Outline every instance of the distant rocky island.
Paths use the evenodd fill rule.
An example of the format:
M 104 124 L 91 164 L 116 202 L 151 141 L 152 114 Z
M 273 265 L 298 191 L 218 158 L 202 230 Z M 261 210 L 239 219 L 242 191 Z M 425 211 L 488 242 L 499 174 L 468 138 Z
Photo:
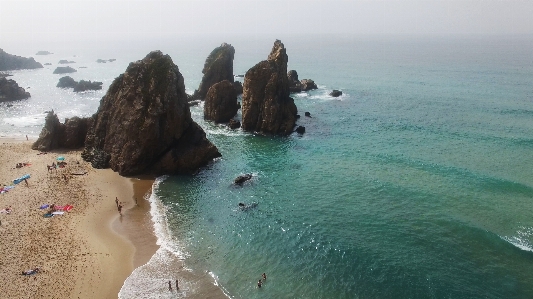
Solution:
M 48 51 L 39 51 L 34 55 L 49 55 L 54 54 Z
M 75 81 L 72 77 L 68 76 L 64 77 L 60 78 L 58 83 L 55 87 L 64 88 L 73 88 L 74 93 L 75 92 L 81 92 L 89 90 L 101 90 L 102 88 L 102 82 L 80 80 L 79 82 Z
M 30 93 L 25 91 L 24 88 L 18 86 L 18 85 L 14 80 L 8 79 L 4 77 L 0 77 L 0 102 L 4 102 L 25 99 L 31 97 Z
M 57 63 L 60 64 L 67 64 L 76 63 L 75 61 L 63 60 L 61 60 Z
M 98 63 L 102 63 L 113 62 L 117 60 L 115 59 L 110 59 L 106 60 L 102 59 L 97 59 L 96 63 L 97 62 Z
M 19 56 L 6 53 L 3 49 L 0 49 L 0 71 L 18 70 L 25 69 L 32 69 L 43 68 L 42 64 L 34 60 L 34 58 L 27 58 Z
M 54 70 L 53 74 L 61 74 L 77 72 L 77 70 L 69 66 L 65 67 L 58 67 Z

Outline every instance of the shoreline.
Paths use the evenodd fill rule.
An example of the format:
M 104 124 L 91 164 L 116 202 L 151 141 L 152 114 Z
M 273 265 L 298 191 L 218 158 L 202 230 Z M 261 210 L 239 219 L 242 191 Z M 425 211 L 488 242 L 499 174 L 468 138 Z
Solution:
M 80 158 L 81 151 L 54 150 L 44 155 L 38 155 L 38 151 L 31 150 L 32 139 L 28 141 L 17 138 L 0 138 L 0 184 L 12 185 L 12 180 L 26 173 L 31 174 L 27 187 L 22 182 L 0 196 L 0 210 L 12 206 L 11 213 L 0 213 L 0 232 L 4 237 L 0 241 L 0 280 L 4 281 L 4 294 L 11 298 L 29 297 L 60 298 L 118 298 L 118 294 L 125 281 L 137 267 L 147 262 L 158 249 L 149 213 L 150 205 L 143 196 L 151 189 L 154 178 L 125 178 L 109 169 L 94 169 Z M 49 218 L 42 217 L 47 210 L 39 210 L 40 205 L 44 204 L 71 205 L 75 207 L 68 212 Z M 52 164 L 59 155 L 64 156 L 67 167 L 53 171 L 47 171 L 46 165 Z M 124 204 L 123 216 L 119 216 L 115 202 L 115 196 Z M 20 273 L 39 266 L 41 272 L 30 276 L 25 276 Z M 28 166 L 14 168 L 18 162 L 30 162 Z

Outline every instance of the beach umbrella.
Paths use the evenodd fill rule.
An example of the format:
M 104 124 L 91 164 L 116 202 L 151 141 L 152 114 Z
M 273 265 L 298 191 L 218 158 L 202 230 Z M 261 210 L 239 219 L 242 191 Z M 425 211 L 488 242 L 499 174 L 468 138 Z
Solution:
M 58 156 L 57 159 L 59 161 L 63 161 L 65 158 L 62 156 Z

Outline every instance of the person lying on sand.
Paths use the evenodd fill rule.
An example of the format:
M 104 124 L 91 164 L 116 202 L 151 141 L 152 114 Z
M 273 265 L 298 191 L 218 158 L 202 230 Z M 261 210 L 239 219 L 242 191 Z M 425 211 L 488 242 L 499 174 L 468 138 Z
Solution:
M 22 275 L 32 275 L 40 272 L 40 270 L 37 266 L 36 268 L 30 270 L 24 271 L 22 271 Z

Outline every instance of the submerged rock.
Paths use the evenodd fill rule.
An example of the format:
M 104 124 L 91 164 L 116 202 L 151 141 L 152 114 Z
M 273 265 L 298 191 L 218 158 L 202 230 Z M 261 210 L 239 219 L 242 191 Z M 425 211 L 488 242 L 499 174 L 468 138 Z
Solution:
M 27 58 L 19 56 L 6 53 L 3 49 L 0 49 L 0 71 L 14 70 L 27 69 L 32 69 L 43 68 L 43 65 L 40 63 L 35 61 L 34 58 Z
M 235 51 L 234 46 L 224 43 L 219 47 L 215 48 L 209 55 L 206 60 L 202 72 L 204 74 L 201 82 L 198 88 L 193 94 L 192 99 L 204 99 L 212 85 L 225 80 L 234 83 L 233 68 L 233 63 Z
M 333 97 L 338 97 L 342 95 L 342 91 L 337 90 L 333 90 L 329 95 Z
M 242 128 L 247 131 L 255 131 L 260 133 L 286 135 L 292 133 L 296 119 L 297 109 L 293 99 L 289 95 L 289 84 L 287 74 L 287 69 L 288 57 L 282 41 L 276 40 L 268 59 L 257 64 L 246 72 L 243 88 L 242 111 Z
M 245 182 L 251 179 L 253 174 L 249 173 L 248 174 L 240 175 L 234 180 L 234 184 L 241 185 Z
M 101 167 L 109 167 L 123 175 L 134 175 L 146 173 L 164 174 L 181 173 L 191 173 L 220 155 L 217 148 L 207 139 L 204 131 L 192 120 L 185 91 L 184 80 L 179 70 L 170 57 L 158 51 L 150 52 L 143 60 L 131 63 L 123 74 L 116 78 L 103 98 L 86 137 L 83 155 L 84 159 L 91 162 L 99 156 Z
M 18 85 L 14 80 L 8 79 L 4 77 L 0 77 L 0 102 L 4 102 L 25 99 L 31 97 L 30 93 L 26 92 L 24 88 L 18 86 Z

